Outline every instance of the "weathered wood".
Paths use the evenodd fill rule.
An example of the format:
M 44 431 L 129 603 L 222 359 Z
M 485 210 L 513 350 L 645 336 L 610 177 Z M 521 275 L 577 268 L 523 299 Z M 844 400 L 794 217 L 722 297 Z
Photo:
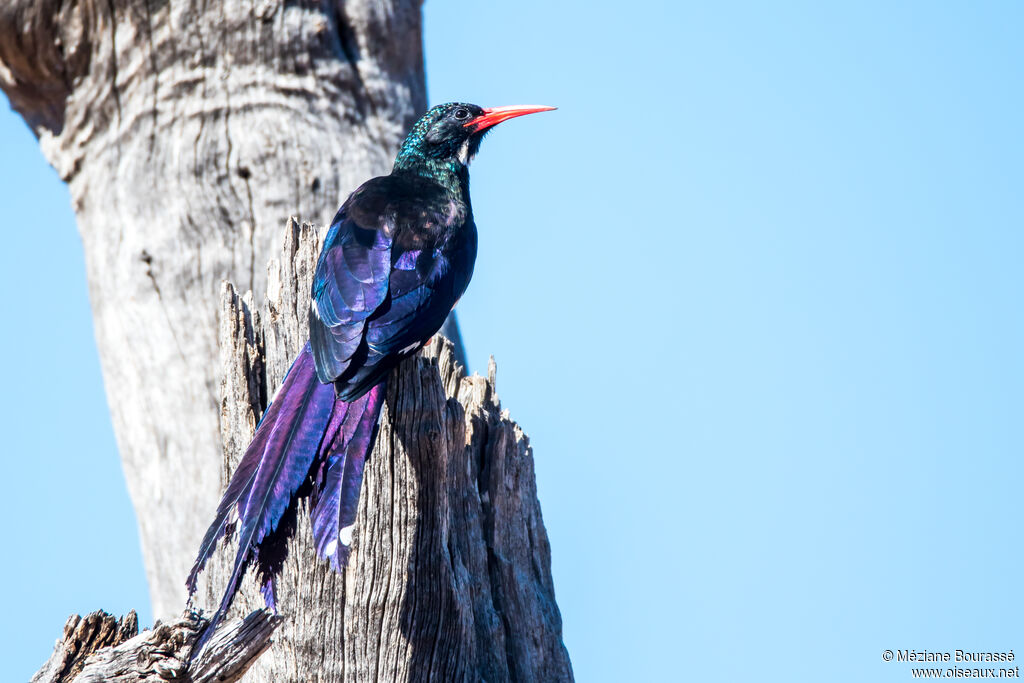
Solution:
M 466 376 L 448 341 L 437 336 L 423 352 L 402 364 L 392 375 L 378 438 L 366 469 L 350 562 L 343 577 L 335 574 L 316 557 L 306 508 L 284 525 L 296 527 L 278 584 L 278 603 L 285 620 L 274 645 L 248 672 L 245 681 L 566 681 L 573 680 L 550 575 L 550 551 L 536 494 L 531 450 L 526 435 L 500 407 L 492 377 Z M 257 313 L 251 293 L 241 298 L 230 283 L 222 287 L 222 426 L 226 472 L 233 469 L 252 436 L 257 417 L 306 338 L 309 283 L 322 237 L 314 227 L 290 221 L 281 258 L 270 265 L 267 298 Z M 197 603 L 213 608 L 225 586 L 237 543 L 224 542 L 200 581 Z M 263 604 L 251 574 L 246 577 L 231 613 L 243 614 Z
M 401 137 L 426 105 L 422 57 L 420 0 L 3 0 L 0 4 L 0 86 L 38 137 L 43 153 L 68 185 L 82 240 L 104 381 L 128 486 L 136 510 L 154 614 L 177 615 L 184 604 L 184 578 L 215 505 L 221 477 L 217 327 L 220 281 L 230 279 L 243 290 L 265 291 L 265 264 L 280 243 L 281 226 L 291 212 L 326 223 L 356 184 L 389 170 Z
M 138 629 L 137 615 L 133 609 L 127 616 L 118 619 L 103 611 L 96 611 L 83 618 L 78 615 L 71 615 L 65 624 L 63 639 L 58 641 L 50 658 L 46 663 L 31 679 L 32 683 L 55 683 L 72 679 L 81 672 L 89 655 L 101 649 L 115 646 L 137 635 Z
M 189 612 L 168 624 L 157 623 L 154 628 L 139 634 L 135 612 L 120 620 L 99 610 L 83 618 L 73 614 L 66 623 L 63 640 L 58 642 L 50 659 L 32 679 L 31 683 L 100 683 L 108 682 L 135 683 L 187 680 L 193 683 L 231 682 L 239 679 L 257 657 L 269 647 L 272 635 L 281 620 L 266 610 L 257 610 L 245 617 L 226 622 L 196 660 L 189 667 L 188 660 L 194 645 L 207 621 L 197 613 Z

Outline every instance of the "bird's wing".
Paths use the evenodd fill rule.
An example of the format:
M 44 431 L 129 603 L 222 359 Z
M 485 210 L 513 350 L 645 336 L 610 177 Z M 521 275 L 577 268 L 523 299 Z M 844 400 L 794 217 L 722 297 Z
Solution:
M 437 331 L 455 302 L 451 294 L 450 264 L 439 249 L 419 249 L 401 253 L 394 261 L 387 301 L 367 321 L 366 339 L 370 357 L 395 354 L 403 351 L 410 345 L 425 341 Z
M 343 206 L 331 226 L 318 262 L 314 279 L 310 317 L 310 340 L 320 381 L 326 383 L 336 379 L 348 370 L 363 345 L 366 320 L 384 303 L 387 296 L 391 266 L 392 232 L 385 216 L 375 225 L 360 226 Z
M 310 341 L 316 363 L 318 377 L 323 382 L 337 381 L 339 394 L 348 401 L 357 398 L 374 384 L 403 357 L 413 352 L 438 330 L 454 303 L 450 263 L 436 246 L 411 237 L 413 218 L 420 213 L 409 206 L 404 210 L 380 206 L 369 212 L 363 207 L 345 205 L 332 223 L 315 274 L 310 319 Z

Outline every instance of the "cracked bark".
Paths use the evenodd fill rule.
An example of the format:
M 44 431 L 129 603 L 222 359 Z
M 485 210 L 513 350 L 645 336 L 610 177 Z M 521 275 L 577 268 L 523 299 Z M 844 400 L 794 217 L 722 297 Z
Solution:
M 281 241 L 281 227 L 291 213 L 326 223 L 348 193 L 366 178 L 387 172 L 403 134 L 426 105 L 419 0 L 4 0 L 0 5 L 0 87 L 38 137 L 41 150 L 68 185 L 83 245 L 96 335 L 113 424 L 136 514 L 155 616 L 178 615 L 185 601 L 183 579 L 215 506 L 221 481 L 216 333 L 220 282 L 229 278 L 243 290 L 264 291 L 266 281 L 263 266 Z

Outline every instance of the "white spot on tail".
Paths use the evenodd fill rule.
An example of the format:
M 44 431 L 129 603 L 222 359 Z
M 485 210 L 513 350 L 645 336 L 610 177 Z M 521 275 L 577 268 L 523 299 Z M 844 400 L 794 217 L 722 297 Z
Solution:
M 324 550 L 324 556 L 328 557 L 332 556 L 335 552 L 337 548 L 338 543 L 336 539 L 332 539 L 327 545 Z
M 341 543 L 346 546 L 350 546 L 353 540 L 353 536 L 354 524 L 352 524 L 343 528 L 339 530 L 339 538 Z
M 318 309 L 317 302 L 314 298 L 311 302 L 311 312 L 315 315 L 317 319 L 320 319 L 321 317 Z

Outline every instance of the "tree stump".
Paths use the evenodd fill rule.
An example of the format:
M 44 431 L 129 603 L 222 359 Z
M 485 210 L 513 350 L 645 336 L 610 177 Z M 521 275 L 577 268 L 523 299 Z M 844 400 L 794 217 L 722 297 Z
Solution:
M 571 681 L 571 665 L 561 637 L 561 624 L 550 571 L 550 550 L 536 491 L 532 452 L 526 435 L 501 407 L 495 390 L 493 361 L 488 378 L 466 375 L 448 340 L 437 335 L 425 349 L 393 371 L 375 445 L 366 467 L 351 557 L 343 577 L 316 556 L 306 507 L 281 525 L 295 529 L 277 586 L 279 610 L 285 618 L 275 638 L 277 643 L 253 665 L 245 681 L 529 681 Z M 259 416 L 307 338 L 307 314 L 313 273 L 322 238 L 314 227 L 291 220 L 281 258 L 270 265 L 267 298 L 257 307 L 251 292 L 241 297 L 230 283 L 224 283 L 221 300 L 222 434 L 224 445 L 223 488 L 254 433 Z M 224 542 L 200 580 L 198 604 L 215 607 L 226 584 L 237 543 Z M 242 615 L 262 606 L 262 599 L 250 572 L 231 610 Z
M 404 361 L 392 374 L 375 445 L 366 466 L 350 560 L 342 575 L 316 556 L 306 504 L 278 527 L 291 536 L 277 583 L 279 616 L 269 615 L 251 572 L 244 577 L 226 622 L 187 670 L 185 664 L 206 620 L 192 612 L 137 636 L 134 613 L 120 622 L 102 613 L 69 619 L 64 638 L 32 683 L 156 680 L 337 683 L 361 681 L 568 682 L 573 680 L 550 570 L 550 549 L 536 494 L 533 456 L 527 436 L 501 407 L 495 389 L 495 367 L 492 359 L 487 377 L 467 376 L 448 339 L 438 334 L 419 354 Z M 311 283 L 323 236 L 314 226 L 289 219 L 280 258 L 270 262 L 267 297 L 256 307 L 251 291 L 240 297 L 232 283 L 222 284 L 220 316 L 222 491 L 252 437 L 258 420 L 306 338 Z M 236 537 L 222 542 L 199 579 L 195 603 L 211 610 L 219 604 L 237 547 Z

